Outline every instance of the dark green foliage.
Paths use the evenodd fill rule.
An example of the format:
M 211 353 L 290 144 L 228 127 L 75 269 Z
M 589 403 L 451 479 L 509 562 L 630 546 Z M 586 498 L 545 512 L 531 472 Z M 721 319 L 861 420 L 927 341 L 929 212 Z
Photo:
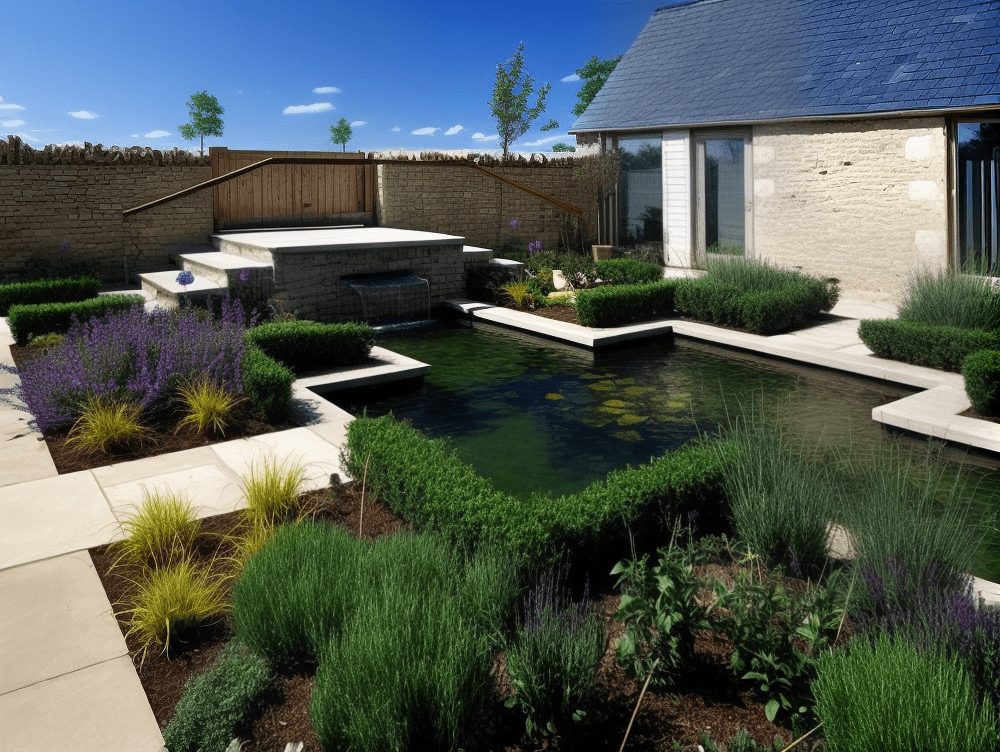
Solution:
M 43 303 L 26 305 L 22 304 L 12 305 L 8 311 L 8 322 L 12 333 L 18 345 L 24 345 L 33 336 L 54 333 L 64 333 L 69 330 L 74 320 L 82 321 L 116 311 L 121 311 L 143 303 L 142 296 L 126 295 L 107 295 L 74 302 Z
M 705 731 L 699 735 L 699 743 L 705 752 L 783 752 L 787 746 L 786 741 L 777 735 L 771 745 L 761 745 L 742 728 L 728 743 L 720 743 Z M 805 752 L 811 747 L 805 747 L 801 752 Z
M 632 258 L 616 258 L 597 261 L 595 265 L 597 276 L 606 283 L 618 285 L 646 284 L 663 280 L 663 269 L 660 265 L 650 262 Z
M 242 365 L 242 384 L 243 392 L 253 408 L 260 416 L 268 420 L 278 422 L 287 418 L 290 408 L 292 383 L 295 377 L 292 371 L 266 354 L 261 349 L 249 344 L 244 353 Z
M 899 309 L 899 319 L 920 323 L 988 331 L 1000 330 L 1000 290 L 993 287 L 989 266 L 973 263 L 960 269 L 950 268 L 920 271 L 909 279 L 902 304 Z
M 577 494 L 554 498 L 540 494 L 522 500 L 499 490 L 456 457 L 445 442 L 430 439 L 391 417 L 355 419 L 348 428 L 347 470 L 357 478 L 367 471 L 367 486 L 394 511 L 418 528 L 439 531 L 450 539 L 474 546 L 483 540 L 502 543 L 531 563 L 551 562 L 566 554 L 585 554 L 590 563 L 615 560 L 632 533 L 652 540 L 677 520 L 697 510 L 700 525 L 721 517 L 722 481 L 717 451 L 698 443 L 656 459 L 643 466 L 616 471 Z
M 327 324 L 311 321 L 297 321 L 268 322 L 248 330 L 246 335 L 249 343 L 257 346 L 269 356 L 284 364 L 297 374 L 329 368 L 362 363 L 366 360 L 374 343 L 374 332 L 370 326 L 353 323 Z
M 621 59 L 621 56 L 602 60 L 595 55 L 588 59 L 581 68 L 576 71 L 582 82 L 577 94 L 577 101 L 572 110 L 573 114 L 578 117 L 582 115 L 609 77 Z
M 876 356 L 896 360 L 953 371 L 960 371 L 965 358 L 979 350 L 1000 350 L 1000 331 L 987 331 L 979 329 L 967 329 L 895 319 L 863 320 L 859 327 L 859 335 L 863 342 Z
M 92 277 L 79 277 L 63 279 L 46 279 L 24 282 L 9 283 L 0 285 L 0 316 L 6 316 L 11 306 L 21 304 L 33 304 L 82 301 L 96 296 L 100 287 L 100 280 Z
M 164 731 L 165 743 L 170 752 L 223 752 L 237 735 L 237 729 L 250 715 L 257 700 L 267 687 L 271 679 L 271 674 L 266 662 L 252 653 L 238 641 L 234 640 L 227 644 L 212 664 L 201 673 L 188 680 L 169 724 Z
M 982 350 L 970 354 L 964 361 L 962 370 L 964 378 L 965 389 L 974 409 L 981 415 L 994 416 L 1000 415 L 1000 350 Z
M 614 327 L 673 315 L 675 290 L 677 286 L 676 281 L 660 281 L 641 285 L 616 285 L 599 287 L 580 291 L 577 296 L 577 311 L 582 325 L 594 327 Z
M 618 576 L 616 586 L 622 593 L 616 618 L 624 623 L 625 628 L 617 647 L 617 660 L 633 677 L 641 682 L 651 675 L 653 686 L 667 689 L 679 673 L 692 667 L 695 633 L 708 625 L 705 609 L 696 600 L 700 585 L 688 556 L 677 547 L 659 550 L 657 563 L 652 564 L 647 557 L 636 560 L 619 562 L 611 572 Z
M 997 748 L 997 720 L 990 704 L 979 698 L 968 675 L 956 659 L 936 650 L 919 652 L 905 637 L 880 635 L 876 640 L 858 638 L 852 641 L 848 649 L 829 652 L 819 658 L 818 677 L 813 684 L 817 716 L 822 723 L 828 752 L 911 752 L 918 750 L 941 752 L 994 752 Z

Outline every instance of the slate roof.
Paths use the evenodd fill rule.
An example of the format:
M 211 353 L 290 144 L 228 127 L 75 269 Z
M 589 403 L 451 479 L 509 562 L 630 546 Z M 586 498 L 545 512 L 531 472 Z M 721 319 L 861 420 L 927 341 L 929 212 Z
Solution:
M 1000 105 L 1000 3 L 996 0 L 699 0 L 657 10 L 585 113 L 572 127 L 573 131 L 609 130 L 839 115 Z

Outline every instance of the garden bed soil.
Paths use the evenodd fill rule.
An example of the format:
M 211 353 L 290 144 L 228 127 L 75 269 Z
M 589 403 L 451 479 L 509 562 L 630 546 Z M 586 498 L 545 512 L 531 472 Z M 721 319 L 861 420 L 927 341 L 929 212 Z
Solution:
M 960 414 L 962 416 L 995 423 L 1000 423 L 1000 416 L 983 415 L 971 408 Z
M 160 423 L 154 422 L 147 424 L 151 434 L 141 443 L 107 453 L 86 454 L 67 444 L 69 427 L 64 427 L 43 432 L 43 437 L 57 471 L 62 474 L 99 467 L 192 448 L 294 428 L 295 424 L 289 422 L 273 423 L 258 419 L 246 410 L 237 409 L 229 429 L 222 436 L 202 435 L 187 430 L 176 432 L 174 423 L 166 421 Z M 15 364 L 19 367 L 37 354 L 29 348 L 12 346 L 11 351 Z
M 691 750 L 695 749 L 701 732 L 709 732 L 716 740 L 728 740 L 744 728 L 760 743 L 770 743 L 777 734 L 789 740 L 790 730 L 766 721 L 760 701 L 736 683 L 726 665 L 732 648 L 724 637 L 706 630 L 697 637 L 698 664 L 668 693 L 646 692 L 627 749 L 646 752 L 675 751 L 675 739 Z M 484 718 L 484 735 L 495 740 L 490 749 L 514 752 L 542 749 L 595 751 L 617 749 L 641 689 L 641 683 L 628 677 L 615 661 L 614 643 L 624 628 L 613 618 L 618 606 L 618 595 L 607 592 L 593 598 L 592 609 L 606 625 L 610 641 L 598 674 L 599 701 L 587 722 L 564 730 L 563 737 L 540 746 L 523 743 L 523 724 L 516 712 L 504 708 L 499 701 L 492 718 Z M 233 634 L 231 620 L 227 618 L 177 639 L 170 657 L 152 652 L 142 660 L 137 639 L 125 636 L 140 679 L 159 725 L 165 728 L 182 693 L 186 680 L 209 666 Z M 312 666 L 278 675 L 262 701 L 258 714 L 241 731 L 247 752 L 282 750 L 287 742 L 305 742 L 305 752 L 321 749 L 308 717 L 313 684 Z M 356 483 L 303 494 L 303 505 L 316 519 L 327 520 L 357 534 L 362 498 Z M 221 562 L 232 552 L 225 539 L 243 524 L 238 512 L 205 519 L 196 556 L 204 562 Z M 115 555 L 113 545 L 92 549 L 91 555 L 115 611 L 125 609 L 130 590 L 127 573 L 111 570 Z M 409 527 L 379 501 L 367 498 L 364 505 L 363 537 L 378 537 Z M 498 693 L 505 694 L 503 658 L 497 660 Z M 123 635 L 128 625 L 119 617 Z
M 544 318 L 575 324 L 581 324 L 575 307 L 566 305 L 554 305 L 534 309 L 528 312 Z

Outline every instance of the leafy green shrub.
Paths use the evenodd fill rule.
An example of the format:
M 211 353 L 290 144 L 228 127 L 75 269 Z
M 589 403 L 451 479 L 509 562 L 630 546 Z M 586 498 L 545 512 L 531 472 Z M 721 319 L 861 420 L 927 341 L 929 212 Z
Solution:
M 1000 291 L 993 288 L 988 269 L 973 264 L 961 269 L 949 268 L 919 271 L 909 279 L 899 311 L 899 319 L 919 323 L 967 329 L 991 331 L 1000 330 Z
M 760 695 L 766 700 L 765 715 L 771 721 L 782 711 L 796 717 L 807 713 L 810 705 L 809 684 L 815 675 L 816 660 L 822 650 L 830 646 L 841 621 L 842 612 L 837 603 L 837 577 L 823 586 L 815 586 L 803 593 L 789 591 L 773 575 L 755 576 L 752 571 L 741 569 L 731 587 L 717 582 L 714 621 L 735 646 L 729 664 L 741 680 L 752 682 Z
M 172 752 L 205 752 L 225 750 L 236 735 L 238 728 L 254 710 L 254 705 L 271 682 L 271 673 L 266 663 L 251 652 L 236 639 L 225 646 L 211 665 L 185 683 L 182 695 L 175 708 L 173 717 L 164 731 L 165 745 Z
M 449 539 L 473 546 L 483 541 L 500 542 L 532 563 L 553 562 L 566 553 L 577 555 L 585 553 L 591 564 L 606 561 L 609 554 L 616 558 L 632 533 L 653 539 L 676 520 L 696 511 L 705 523 L 721 516 L 721 474 L 717 451 L 700 444 L 688 446 L 636 468 L 620 470 L 576 494 L 553 498 L 540 494 L 522 500 L 501 491 L 455 456 L 445 442 L 429 439 L 390 416 L 354 419 L 348 429 L 347 470 L 357 478 L 367 471 L 368 488 L 402 517 L 419 529 L 439 531 Z
M 52 333 L 64 333 L 69 330 L 74 320 L 82 321 L 117 311 L 125 310 L 142 304 L 144 298 L 134 295 L 108 295 L 75 302 L 46 303 L 27 305 L 22 304 L 12 305 L 8 311 L 8 324 L 18 345 L 25 345 L 31 337 Z
M 189 426 L 199 435 L 208 434 L 223 435 L 234 411 L 243 399 L 230 392 L 223 386 L 203 377 L 179 388 L 179 396 L 184 414 L 178 424 L 178 431 Z
M 667 689 L 679 672 L 693 665 L 695 632 L 708 626 L 705 610 L 697 601 L 699 581 L 687 556 L 682 550 L 672 546 L 658 551 L 658 560 L 652 566 L 647 558 L 619 562 L 611 572 L 618 576 L 616 586 L 622 593 L 616 618 L 624 623 L 625 628 L 617 647 L 617 659 L 635 679 L 642 681 L 651 676 L 653 686 Z
M 966 357 L 980 350 L 1000 350 L 1000 331 L 987 331 L 979 329 L 966 329 L 927 323 L 890 319 L 862 320 L 859 326 L 859 336 L 864 343 L 876 356 L 926 366 L 959 372 Z
M 820 657 L 817 678 L 813 684 L 817 714 L 822 723 L 828 752 L 911 752 L 915 750 L 933 750 L 937 752 L 993 752 L 997 743 L 997 722 L 993 708 L 978 697 L 969 677 L 955 659 L 937 651 L 919 652 L 902 637 L 882 635 L 873 641 L 859 638 L 852 641 L 848 650 L 831 652 Z
M 258 347 L 247 345 L 242 362 L 242 383 L 243 391 L 255 412 L 266 419 L 277 422 L 287 419 L 290 410 L 292 385 L 295 377 L 292 371 L 266 354 Z
M 981 350 L 973 353 L 965 358 L 962 369 L 966 393 L 969 397 L 974 409 L 981 415 L 995 416 L 1000 415 L 1000 350 Z
M 610 285 L 580 291 L 577 296 L 577 309 L 580 320 L 585 326 L 598 327 L 620 326 L 673 315 L 676 281 L 660 281 L 641 285 Z
M 84 403 L 80 416 L 70 429 L 66 445 L 85 454 L 105 453 L 141 444 L 151 436 L 151 431 L 141 423 L 141 407 L 129 401 L 95 397 L 89 397 Z
M 590 709 L 595 697 L 597 671 L 605 650 L 607 638 L 603 625 L 589 610 L 589 598 L 577 603 L 569 602 L 556 576 L 549 573 L 528 594 L 522 618 L 506 649 L 507 670 L 513 691 L 507 705 L 519 708 L 525 716 L 525 726 L 528 737 L 534 739 L 556 733 L 570 721 L 580 721 Z
M 96 297 L 101 284 L 99 279 L 92 277 L 78 277 L 59 279 L 44 279 L 32 281 L 0 284 L 0 316 L 7 316 L 11 306 L 26 304 L 30 305 L 47 303 L 76 302 Z
M 267 355 L 282 363 L 298 375 L 304 372 L 362 363 L 367 359 L 374 342 L 374 332 L 369 325 L 353 323 L 326 324 L 314 321 L 296 320 L 265 323 L 247 330 L 246 336 L 249 343 L 258 347 Z
M 117 562 L 123 561 L 134 567 L 163 566 L 186 557 L 190 552 L 201 529 L 201 524 L 190 501 L 179 493 L 164 491 L 149 491 L 144 488 L 142 501 L 135 515 L 123 522 L 122 527 L 125 537 L 112 545 L 118 553 Z
M 663 280 L 663 268 L 659 265 L 651 262 L 629 258 L 616 258 L 597 261 L 595 265 L 596 275 L 607 284 L 620 285 L 646 284 Z

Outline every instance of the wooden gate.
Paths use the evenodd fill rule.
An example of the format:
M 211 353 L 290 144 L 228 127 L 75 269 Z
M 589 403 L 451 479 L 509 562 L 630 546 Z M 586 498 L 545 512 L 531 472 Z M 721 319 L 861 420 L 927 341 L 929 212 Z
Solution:
M 310 226 L 351 223 L 374 224 L 375 169 L 373 164 L 356 165 L 268 165 L 213 187 L 215 230 L 276 226 Z M 364 158 L 364 153 L 260 151 L 230 150 L 224 147 L 211 147 L 210 154 L 213 178 L 270 157 L 319 158 Z

